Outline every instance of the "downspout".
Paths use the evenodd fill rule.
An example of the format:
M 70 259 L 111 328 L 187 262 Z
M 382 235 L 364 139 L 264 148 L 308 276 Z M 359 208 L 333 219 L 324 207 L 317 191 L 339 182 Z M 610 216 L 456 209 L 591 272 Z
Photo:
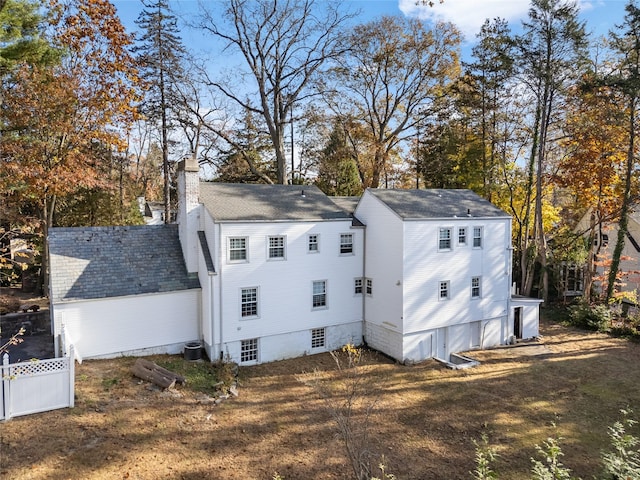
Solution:
M 223 282 L 222 267 L 223 262 L 222 257 L 222 239 L 221 224 L 217 224 L 218 232 L 217 238 L 218 242 L 217 249 L 217 257 L 220 263 L 219 290 L 219 303 L 218 301 L 219 315 L 220 339 L 219 346 L 220 350 L 219 359 L 222 360 L 224 359 L 223 345 L 223 321 L 222 294 L 223 290 L 222 286 Z
M 361 311 L 363 332 L 362 336 L 364 344 L 366 341 L 366 285 L 367 283 L 366 276 L 366 226 L 365 224 L 363 227 L 363 243 L 362 266 L 362 313 Z
M 215 292 L 214 288 L 215 286 L 214 281 L 215 273 L 211 273 L 209 276 L 209 283 L 210 305 L 210 317 L 211 341 L 211 353 L 215 352 L 215 331 L 213 319 L 214 318 L 215 304 L 214 294 Z M 210 355 L 210 360 L 214 362 L 213 356 L 214 355 Z

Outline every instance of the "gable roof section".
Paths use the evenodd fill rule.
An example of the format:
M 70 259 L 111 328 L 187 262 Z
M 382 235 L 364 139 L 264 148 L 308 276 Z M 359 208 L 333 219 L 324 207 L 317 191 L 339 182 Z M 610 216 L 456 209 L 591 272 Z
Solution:
M 186 269 L 178 236 L 178 225 L 146 225 L 140 226 L 50 228 L 48 241 L 50 254 L 52 301 L 63 301 L 92 299 L 186 290 L 200 287 L 197 277 L 190 276 Z
M 370 188 L 366 190 L 386 205 L 400 217 L 404 220 L 435 219 L 460 217 L 502 218 L 510 216 L 508 214 L 472 191 L 467 189 L 427 189 L 423 190 L 377 189 Z
M 200 200 L 216 221 L 314 221 L 337 220 L 351 220 L 350 214 L 335 204 L 320 190 L 316 186 L 302 185 L 228 184 L 224 183 L 200 182 Z

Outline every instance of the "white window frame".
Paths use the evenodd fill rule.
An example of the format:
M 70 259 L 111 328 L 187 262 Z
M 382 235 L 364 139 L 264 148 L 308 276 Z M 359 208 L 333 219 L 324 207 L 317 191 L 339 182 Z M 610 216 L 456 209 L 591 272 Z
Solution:
M 257 362 L 259 353 L 259 338 L 253 338 L 251 339 L 241 340 L 240 351 L 240 362 L 242 363 Z
M 340 233 L 340 242 L 339 249 L 340 255 L 346 256 L 349 255 L 354 255 L 355 253 L 354 243 L 355 239 L 355 233 Z M 344 239 L 348 238 L 346 237 L 350 238 L 350 242 L 343 242 L 343 238 Z M 350 246 L 348 251 L 343 251 L 343 247 Z
M 228 263 L 245 263 L 249 262 L 249 244 L 248 237 L 244 236 L 231 236 L 227 238 L 227 257 Z M 235 240 L 241 240 L 245 243 L 243 248 L 233 248 L 232 245 Z M 232 258 L 232 253 L 236 252 L 244 250 L 244 258 Z
M 242 320 L 254 319 L 259 317 L 259 287 L 244 287 L 240 289 L 240 316 Z M 250 303 L 255 303 L 255 314 L 244 315 L 244 306 Z M 248 302 L 244 302 L 244 293 L 251 290 L 255 290 L 255 300 Z
M 471 298 L 474 299 L 480 299 L 482 295 L 482 277 L 480 276 L 475 276 L 471 278 Z
M 453 229 L 450 227 L 440 227 L 438 233 L 438 251 L 452 251 L 452 233 Z M 449 234 L 447 236 L 443 236 L 444 232 Z M 443 246 L 443 242 L 446 242 L 445 246 Z
M 285 235 L 271 235 L 267 237 L 267 260 L 273 261 L 276 260 L 286 260 L 286 249 L 287 243 Z M 272 250 L 279 250 L 282 249 L 282 255 L 272 256 Z M 281 245 L 272 246 L 272 241 L 280 241 Z
M 458 245 L 465 246 L 467 245 L 467 235 L 468 231 L 467 227 L 458 227 Z
M 362 277 L 358 277 L 354 279 L 354 295 L 362 295 L 364 290 L 363 291 L 363 286 L 364 282 Z
M 326 347 L 326 328 L 322 327 L 322 328 L 311 329 L 311 349 L 324 348 Z
M 327 280 L 313 280 L 312 283 L 312 309 L 315 310 L 325 309 L 328 307 L 327 294 Z M 323 288 L 322 292 L 316 293 L 316 285 L 320 285 L 321 283 Z M 316 305 L 316 297 L 322 297 L 323 302 Z
M 318 234 L 308 234 L 307 237 L 307 253 L 319 253 L 320 249 L 320 235 Z M 315 249 L 312 249 L 312 245 L 315 246 Z M 315 241 L 312 241 L 313 238 L 315 238 Z
M 474 226 L 473 229 L 473 241 L 472 239 L 473 248 L 482 248 L 483 240 L 483 228 L 480 226 Z
M 449 300 L 450 296 L 450 282 L 448 281 L 440 281 L 438 285 L 439 285 L 438 292 L 438 300 L 441 301 Z
M 372 284 L 373 282 L 371 278 L 365 278 L 365 291 L 367 296 L 372 296 Z

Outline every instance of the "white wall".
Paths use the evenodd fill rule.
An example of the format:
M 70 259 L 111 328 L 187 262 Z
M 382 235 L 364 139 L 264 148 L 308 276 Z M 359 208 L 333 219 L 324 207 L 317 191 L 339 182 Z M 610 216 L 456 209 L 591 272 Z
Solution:
M 216 257 L 216 269 L 219 273 L 214 280 L 215 288 L 212 324 L 216 346 L 211 350 L 213 356 L 229 352 L 234 360 L 239 360 L 239 341 L 260 338 L 260 362 L 293 356 L 293 352 L 306 353 L 310 348 L 310 330 L 316 328 L 349 326 L 344 334 L 336 335 L 344 342 L 362 343 L 362 297 L 354 295 L 354 279 L 361 276 L 364 232 L 362 228 L 352 228 L 350 220 L 317 222 L 278 222 L 226 223 L 216 224 L 205 218 L 205 227 L 208 238 L 214 238 L 212 252 Z M 241 318 L 241 288 L 258 287 L 258 318 Z M 246 237 L 248 241 L 248 261 L 241 263 L 228 262 L 228 237 Z M 272 235 L 284 235 L 286 240 L 286 260 L 267 260 L 268 238 Z M 327 280 L 327 308 L 312 309 L 312 284 L 314 280 Z M 339 255 L 340 233 L 354 234 L 354 255 Z M 308 253 L 308 234 L 318 234 L 320 241 L 318 253 Z M 333 330 L 327 329 L 327 336 Z
M 403 237 L 402 222 L 399 217 L 369 192 L 365 190 L 355 213 L 356 217 L 366 225 L 365 276 L 373 280 L 373 295 L 365 296 L 366 334 L 366 341 L 368 345 L 398 359 L 402 359 L 403 307 L 403 260 L 402 253 Z
M 142 355 L 154 353 L 180 353 L 185 343 L 198 339 L 198 318 L 200 299 L 200 289 L 195 289 L 169 293 L 103 299 L 53 304 L 54 336 L 60 334 L 64 325 L 66 333 L 75 347 L 79 358 L 106 358 L 128 354 Z
M 511 253 L 507 251 L 504 240 L 509 225 L 506 219 L 474 219 L 459 219 L 405 222 L 404 265 L 404 333 L 410 333 L 508 315 L 509 283 L 509 263 L 506 257 Z M 452 228 L 452 249 L 448 251 L 438 251 L 438 236 L 440 227 Z M 477 249 L 472 246 L 473 226 L 481 226 L 483 230 L 483 246 Z M 481 298 L 471 298 L 471 279 L 474 275 L 481 277 Z M 449 299 L 443 300 L 439 299 L 439 285 L 441 281 L 449 281 Z M 458 245 L 457 232 L 459 227 L 467 228 L 467 245 Z
M 337 349 L 348 343 L 359 345 L 362 339 L 362 322 L 358 321 L 350 324 L 343 324 L 326 327 L 326 346 L 321 348 L 311 348 L 311 330 L 299 330 L 288 333 L 259 337 L 259 353 L 257 362 L 249 362 L 245 364 L 263 363 L 329 351 Z M 239 362 L 241 349 L 241 341 L 232 341 L 224 343 L 224 355 L 229 357 Z

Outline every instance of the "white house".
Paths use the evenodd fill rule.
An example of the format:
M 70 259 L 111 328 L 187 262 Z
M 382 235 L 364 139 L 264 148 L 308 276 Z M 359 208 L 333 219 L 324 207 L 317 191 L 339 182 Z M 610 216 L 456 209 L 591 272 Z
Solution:
M 535 321 L 527 321 L 521 310 L 511 310 L 511 217 L 469 190 L 389 190 L 367 189 L 355 210 L 355 216 L 366 225 L 365 276 L 373 290 L 365 298 L 365 338 L 368 345 L 400 360 L 417 361 L 432 357 L 448 360 L 451 353 L 504 344 L 512 337 L 520 338 L 538 336 L 537 312 L 539 302 L 534 302 Z M 526 304 L 520 302 L 516 308 L 529 310 Z
M 363 313 L 362 295 L 353 294 L 354 279 L 362 278 L 364 229 L 354 224 L 352 217 L 336 205 L 316 187 L 304 186 L 197 183 L 197 171 L 183 171 L 187 176 L 192 175 L 193 183 L 186 190 L 191 212 L 179 211 L 190 216 L 197 229 L 191 228 L 181 230 L 186 263 L 190 270 L 198 271 L 202 290 L 203 343 L 210 358 L 227 357 L 246 363 L 259 363 L 335 349 L 347 343 L 362 343 Z M 182 179 L 178 191 L 184 191 Z
M 314 186 L 230 184 L 199 182 L 197 163 L 187 160 L 179 165 L 178 186 L 179 204 L 177 232 L 168 226 L 119 228 L 157 229 L 180 238 L 169 246 L 184 259 L 163 272 L 156 266 L 150 274 L 176 290 L 114 292 L 105 282 L 135 283 L 139 265 L 123 279 L 92 276 L 92 290 L 74 297 L 75 283 L 83 283 L 80 267 L 106 268 L 84 251 L 91 229 L 79 229 L 75 239 L 71 229 L 52 229 L 49 242 L 52 260 L 52 309 L 57 332 L 64 325 L 84 358 L 159 350 L 174 351 L 177 343 L 200 340 L 210 359 L 227 358 L 248 365 L 335 349 L 347 343 L 365 343 L 401 361 L 418 361 L 433 357 L 448 360 L 450 353 L 504 344 L 514 339 L 538 336 L 538 301 L 510 296 L 511 273 L 510 216 L 468 190 L 367 190 L 360 199 L 331 199 Z M 136 342 L 117 344 L 117 336 L 106 334 L 105 329 L 115 324 L 145 331 Z M 119 264 L 117 248 L 107 247 L 104 256 Z M 160 257 L 169 254 L 157 242 L 147 245 Z M 129 259 L 116 269 L 121 275 Z M 152 310 L 154 318 L 144 315 L 143 309 Z M 129 248 L 121 238 L 119 248 Z M 146 340 L 155 335 L 155 346 Z M 118 245 L 117 234 L 111 243 Z M 174 275 L 182 280 L 172 283 Z

